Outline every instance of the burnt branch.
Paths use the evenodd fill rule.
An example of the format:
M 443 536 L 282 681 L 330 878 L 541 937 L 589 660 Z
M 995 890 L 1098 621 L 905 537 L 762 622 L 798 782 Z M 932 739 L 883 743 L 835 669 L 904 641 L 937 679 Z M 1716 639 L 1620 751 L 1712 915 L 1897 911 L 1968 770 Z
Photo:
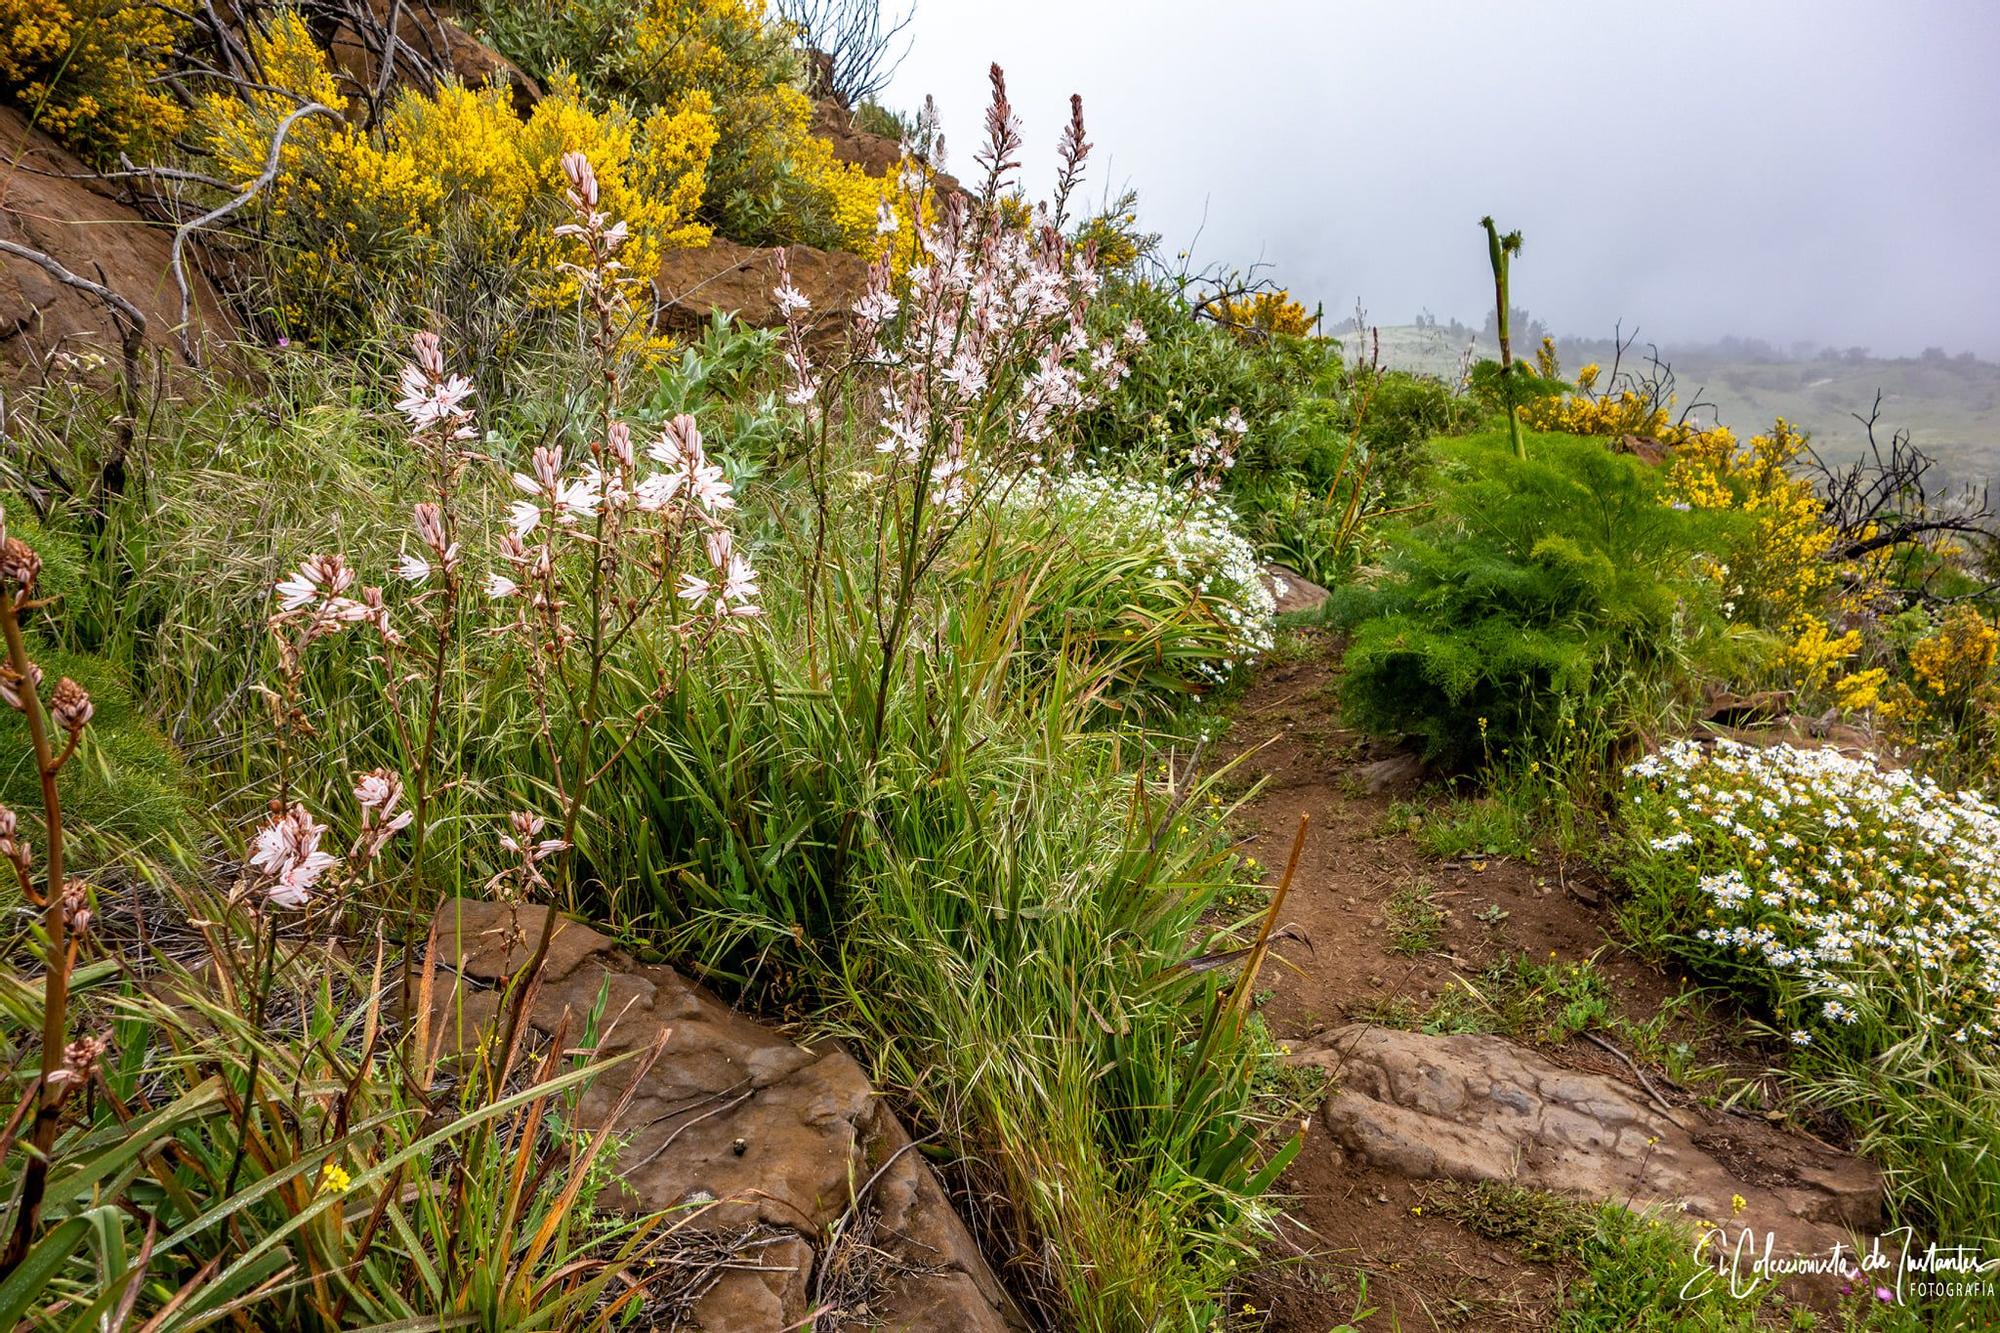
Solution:
M 882 93 L 911 48 L 913 38 L 907 33 L 915 14 L 914 0 L 898 17 L 885 13 L 881 0 L 776 0 L 774 8 L 797 32 L 800 42 L 820 58 L 814 71 L 815 95 L 830 95 L 850 109 Z
M 1822 497 L 1827 521 L 1841 536 L 1828 556 L 1841 562 L 1944 535 L 1964 537 L 1983 547 L 2000 541 L 2000 511 L 1995 510 L 1989 485 L 1966 485 L 1939 496 L 1933 477 L 1936 460 L 1912 443 L 1907 429 L 1891 431 L 1886 447 L 1881 437 L 1882 395 L 1879 390 L 1867 414 L 1853 414 L 1865 431 L 1868 444 L 1863 456 L 1844 466 L 1832 466 L 1807 445 L 1808 471 Z
M 35 264 L 61 283 L 85 294 L 107 307 L 119 331 L 122 371 L 120 386 L 121 408 L 112 445 L 100 467 L 95 492 L 89 503 L 94 521 L 101 531 L 108 497 L 122 491 L 125 480 L 125 465 L 133 444 L 138 421 L 139 359 L 148 325 L 147 317 L 129 300 L 105 284 L 76 274 L 47 253 L 0 238 L 0 252 Z

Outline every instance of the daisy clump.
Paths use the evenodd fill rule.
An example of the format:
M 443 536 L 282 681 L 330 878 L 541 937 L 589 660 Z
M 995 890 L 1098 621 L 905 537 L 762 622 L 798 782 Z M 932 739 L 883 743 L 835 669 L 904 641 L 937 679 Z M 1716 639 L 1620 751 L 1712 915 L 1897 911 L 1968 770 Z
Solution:
M 1882 1166 L 1894 1217 L 1942 1243 L 1991 1248 L 2000 1244 L 2000 850 L 2000 810 L 1981 796 L 1828 749 L 1681 742 L 1631 767 L 1624 808 L 1634 839 L 1627 873 L 1635 892 L 1624 907 L 1625 929 L 1766 1002 L 1773 1038 L 1788 1054 L 1792 1091 L 1801 1104 L 1843 1113 L 1859 1150 Z
M 2000 1030 L 2000 811 L 1981 796 L 1831 750 L 1780 745 L 1758 748 L 1724 740 L 1711 747 L 1680 741 L 1631 767 L 1628 799 L 1653 876 L 1677 887 L 1694 944 L 1763 976 L 1793 1025 L 1814 1039 L 1846 1041 L 1860 1025 L 1991 1051 Z

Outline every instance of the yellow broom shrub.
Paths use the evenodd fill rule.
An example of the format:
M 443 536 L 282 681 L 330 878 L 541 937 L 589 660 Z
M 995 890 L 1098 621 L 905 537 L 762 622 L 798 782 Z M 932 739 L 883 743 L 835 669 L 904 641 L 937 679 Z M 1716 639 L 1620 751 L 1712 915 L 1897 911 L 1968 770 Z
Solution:
M 181 105 L 159 90 L 157 80 L 169 67 L 175 44 L 186 34 L 187 22 L 175 12 L 141 0 L 0 0 L 0 85 L 33 122 L 82 155 L 103 163 L 123 151 L 142 161 L 168 146 L 186 125 Z
M 337 326 L 364 303 L 369 290 L 415 271 L 430 259 L 448 229 L 451 241 L 519 274 L 529 306 L 557 310 L 576 299 L 577 240 L 553 234 L 563 214 L 561 156 L 581 150 L 593 161 L 605 209 L 625 221 L 631 238 L 620 256 L 635 292 L 652 279 L 665 249 L 706 242 L 708 229 L 695 221 L 717 128 L 705 95 L 692 95 L 673 111 L 656 110 L 641 120 L 616 103 L 601 112 L 588 106 L 574 78 L 558 78 L 524 121 L 505 89 L 446 84 L 433 94 L 404 93 L 372 134 L 325 116 L 295 123 L 280 154 L 280 170 L 265 197 L 278 244 L 274 266 L 282 317 L 291 327 Z M 203 140 L 219 174 L 245 183 L 261 172 L 275 128 L 303 97 L 346 110 L 326 58 L 295 13 L 279 16 L 255 45 L 275 91 L 210 95 L 200 117 Z

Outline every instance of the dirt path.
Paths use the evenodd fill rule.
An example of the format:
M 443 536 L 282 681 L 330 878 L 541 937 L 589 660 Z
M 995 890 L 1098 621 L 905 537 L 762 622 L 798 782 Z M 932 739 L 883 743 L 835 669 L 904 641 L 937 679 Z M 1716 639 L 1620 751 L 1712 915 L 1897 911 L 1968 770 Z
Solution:
M 1281 920 L 1305 938 L 1283 943 L 1261 977 L 1262 1013 L 1280 1041 L 1303 1041 L 1322 1029 L 1397 1003 L 1425 1008 L 1446 988 L 1518 953 L 1537 960 L 1597 958 L 1628 1017 L 1646 1018 L 1680 983 L 1624 955 L 1610 939 L 1599 883 L 1557 866 L 1502 859 L 1443 861 L 1427 856 L 1390 814 L 1409 784 L 1367 791 L 1383 752 L 1340 726 L 1332 693 L 1334 646 L 1316 638 L 1310 655 L 1267 669 L 1236 708 L 1227 753 L 1241 757 L 1240 780 L 1266 782 L 1241 815 L 1246 849 L 1276 882 L 1303 813 L 1311 818 L 1299 869 Z M 1291 1198 L 1287 1223 L 1250 1300 L 1269 1315 L 1269 1333 L 1324 1333 L 1351 1320 L 1359 1297 L 1356 1274 L 1367 1274 L 1367 1304 L 1378 1310 L 1363 1329 L 1530 1329 L 1548 1325 L 1558 1303 L 1557 1270 L 1422 1210 L 1422 1186 L 1341 1160 L 1315 1116 L 1298 1157 L 1277 1188 Z M 1428 948 L 1397 952 L 1392 900 L 1418 883 L 1445 913 Z M 1583 1068 L 1623 1074 L 1616 1061 L 1574 1041 L 1557 1057 Z

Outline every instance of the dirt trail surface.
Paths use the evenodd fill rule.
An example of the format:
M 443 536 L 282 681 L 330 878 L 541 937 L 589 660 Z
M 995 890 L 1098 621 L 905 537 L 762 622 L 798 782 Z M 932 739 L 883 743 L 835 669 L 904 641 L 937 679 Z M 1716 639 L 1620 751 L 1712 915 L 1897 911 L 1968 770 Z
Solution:
M 1396 1009 L 1423 1010 L 1447 988 L 1514 957 L 1574 962 L 1594 956 L 1626 1018 L 1642 1022 L 1683 989 L 1683 983 L 1625 954 L 1611 938 L 1605 885 L 1574 867 L 1497 858 L 1444 860 L 1428 856 L 1415 844 L 1395 802 L 1414 793 L 1416 765 L 1340 726 L 1333 691 L 1337 655 L 1333 643 L 1316 638 L 1310 653 L 1267 668 L 1237 707 L 1226 747 L 1242 783 L 1265 782 L 1241 813 L 1243 848 L 1276 882 L 1303 814 L 1310 819 L 1299 867 L 1279 922 L 1304 938 L 1282 942 L 1260 978 L 1261 1010 L 1275 1037 L 1316 1064 L 1343 1025 Z M 1367 1276 L 1365 1330 L 1532 1329 L 1551 1325 L 1561 1300 L 1562 1269 L 1525 1260 L 1512 1245 L 1484 1238 L 1424 1206 L 1433 1186 L 1340 1146 L 1330 1125 L 1342 1117 L 1314 1114 L 1303 1147 L 1277 1189 L 1290 1198 L 1286 1222 L 1249 1297 L 1273 1333 L 1327 1333 L 1356 1314 L 1359 1273 Z M 1430 948 L 1397 953 L 1392 898 L 1421 880 L 1443 915 Z M 1536 1051 L 1565 1070 L 1626 1080 L 1643 1106 L 1653 1101 L 1617 1056 L 1585 1040 Z M 1718 1118 L 1676 1106 L 1676 1120 L 1707 1121 Z M 1782 1156 L 1783 1145 L 1757 1141 L 1757 1156 Z

